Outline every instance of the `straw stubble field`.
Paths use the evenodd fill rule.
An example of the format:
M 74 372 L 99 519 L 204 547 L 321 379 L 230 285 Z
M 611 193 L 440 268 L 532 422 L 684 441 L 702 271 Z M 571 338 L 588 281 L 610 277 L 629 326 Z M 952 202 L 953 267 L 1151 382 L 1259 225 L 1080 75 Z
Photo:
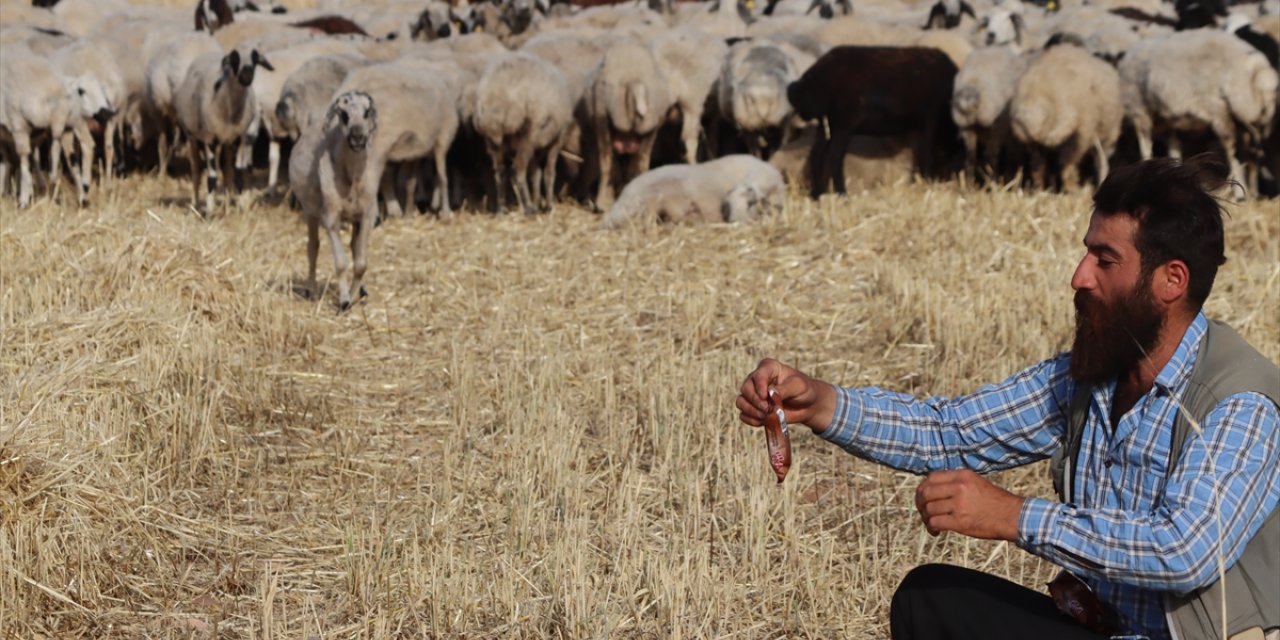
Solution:
M 966 392 L 1065 348 L 1071 328 L 1070 279 L 1087 219 L 1088 196 L 982 191 L 945 184 L 906 184 L 816 204 L 794 196 L 786 213 L 763 224 L 600 231 L 594 214 L 567 206 L 530 218 L 467 214 L 451 225 L 426 218 L 390 220 L 373 234 L 368 299 L 345 315 L 335 314 L 333 290 L 315 302 L 294 294 L 305 272 L 305 233 L 296 213 L 241 197 L 241 207 L 204 222 L 182 207 L 186 183 L 138 177 L 99 194 L 93 208 L 70 211 L 46 200 L 23 212 L 0 203 L 0 638 L 234 637 L 239 638 L 466 637 L 661 638 L 886 637 L 888 598 L 903 573 L 923 561 L 947 561 L 987 569 L 1036 587 L 1051 569 L 1012 546 L 926 535 L 913 513 L 914 477 L 857 460 L 800 429 L 795 435 L 795 465 L 785 484 L 775 486 L 760 433 L 737 422 L 732 403 L 740 380 L 766 354 L 843 384 L 880 385 L 921 394 Z M 1235 324 L 1272 359 L 1280 359 L 1280 214 L 1270 202 L 1230 207 L 1229 255 L 1209 310 Z M 1043 465 L 998 476 L 1012 490 L 1048 495 Z M 322 283 L 332 262 L 321 252 Z

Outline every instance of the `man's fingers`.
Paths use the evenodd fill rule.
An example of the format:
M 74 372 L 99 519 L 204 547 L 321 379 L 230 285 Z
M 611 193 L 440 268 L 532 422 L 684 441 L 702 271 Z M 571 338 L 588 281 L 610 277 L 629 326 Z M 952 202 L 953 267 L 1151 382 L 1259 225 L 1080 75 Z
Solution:
M 740 419 L 744 422 L 753 426 L 759 426 L 763 424 L 763 420 L 764 414 L 758 411 L 754 405 L 743 396 L 739 396 L 736 400 L 735 404 L 740 413 Z

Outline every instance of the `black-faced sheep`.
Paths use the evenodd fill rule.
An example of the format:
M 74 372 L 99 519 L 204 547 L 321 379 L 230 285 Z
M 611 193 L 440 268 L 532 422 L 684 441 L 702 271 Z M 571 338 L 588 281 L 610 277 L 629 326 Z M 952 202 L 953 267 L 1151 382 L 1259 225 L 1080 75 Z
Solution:
M 855 135 L 895 136 L 918 135 L 916 160 L 921 173 L 927 177 L 933 177 L 938 151 L 955 147 L 956 130 L 951 118 L 951 101 L 957 68 L 950 58 L 936 49 L 844 46 L 831 49 L 787 89 L 787 97 L 801 118 L 820 121 L 818 133 L 810 153 L 811 193 L 815 198 L 825 191 L 834 178 L 836 193 L 844 193 L 843 159 L 851 137 Z

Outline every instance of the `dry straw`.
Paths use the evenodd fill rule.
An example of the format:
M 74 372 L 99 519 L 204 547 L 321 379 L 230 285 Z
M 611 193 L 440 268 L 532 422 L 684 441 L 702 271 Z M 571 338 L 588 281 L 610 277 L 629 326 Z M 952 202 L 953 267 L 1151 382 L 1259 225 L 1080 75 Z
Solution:
M 973 389 L 1064 348 L 1072 320 L 1069 283 L 1087 218 L 1087 196 L 976 191 L 946 184 L 901 184 L 844 199 L 790 200 L 788 213 L 758 225 L 598 230 L 596 216 L 569 206 L 532 218 L 465 215 L 454 225 L 423 218 L 391 220 L 373 233 L 368 301 L 337 316 L 331 291 L 319 302 L 293 295 L 305 269 L 305 232 L 295 213 L 242 198 L 243 207 L 206 222 L 184 210 L 184 181 L 124 180 L 79 212 L 45 201 L 21 213 L 0 200 L 0 638 L 236 637 L 240 638 L 485 637 L 884 637 L 888 596 L 906 570 L 925 561 L 960 562 L 1037 586 L 1050 569 L 1009 545 L 928 536 L 916 520 L 911 498 L 917 479 L 855 459 L 799 430 L 791 479 L 776 486 L 757 431 L 738 424 L 732 405 L 737 385 L 759 358 L 771 354 L 834 381 L 948 395 Z M 1229 255 L 1208 310 L 1234 324 L 1271 359 L 1280 359 L 1280 224 L 1272 202 L 1231 207 Z M 1016 491 L 1050 496 L 1043 467 L 1000 474 L 998 482 Z

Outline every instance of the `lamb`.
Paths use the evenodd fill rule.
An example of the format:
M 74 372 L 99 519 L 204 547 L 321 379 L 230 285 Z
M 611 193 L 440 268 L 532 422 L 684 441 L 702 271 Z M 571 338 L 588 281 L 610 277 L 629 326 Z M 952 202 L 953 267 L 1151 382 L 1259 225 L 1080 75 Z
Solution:
M 570 91 L 563 74 L 548 62 L 529 54 L 508 54 L 486 68 L 476 91 L 475 129 L 484 139 L 493 164 L 495 192 L 493 204 L 496 211 L 503 211 L 506 182 L 503 178 L 507 155 L 512 154 L 512 181 L 517 199 L 526 213 L 532 213 L 536 205 L 544 211 L 550 211 L 555 193 L 556 164 L 572 119 L 573 106 Z M 529 187 L 531 160 L 533 164 L 533 193 Z
M 765 159 L 783 143 L 792 109 L 786 95 L 787 87 L 800 77 L 800 71 L 779 43 L 766 40 L 737 42 L 725 59 L 717 88 L 718 112 L 743 138 L 752 154 Z
M 256 107 L 250 87 L 257 67 L 272 68 L 268 60 L 256 50 L 251 51 L 248 60 L 242 61 L 240 53 L 234 50 L 224 56 L 217 53 L 206 54 L 194 60 L 173 101 L 178 123 L 189 141 L 193 190 L 193 207 L 198 205 L 200 172 L 207 169 L 206 215 L 213 213 L 214 193 L 217 187 L 217 165 L 225 146 L 229 152 L 242 143 L 243 137 L 253 119 Z M 237 191 L 243 188 L 243 162 L 237 157 L 234 178 Z M 229 172 L 224 165 L 224 183 Z
M 830 50 L 787 89 L 787 97 L 798 115 L 805 120 L 823 120 L 810 153 L 811 195 L 816 199 L 834 179 L 835 192 L 845 194 L 844 157 L 852 135 L 892 136 L 910 134 L 918 135 L 916 159 L 922 174 L 929 178 L 935 173 L 935 154 L 947 152 L 955 132 L 950 109 L 957 67 L 945 54 L 935 49 L 843 46 Z
M 966 150 L 966 172 L 970 180 L 975 179 L 978 168 L 977 152 L 980 142 L 984 150 L 983 173 L 995 176 L 1001 152 L 1010 141 L 1011 131 L 1009 106 L 1020 78 L 1028 65 L 1030 58 L 1017 54 L 1011 47 L 984 47 L 974 51 L 960 68 L 956 77 L 951 109 L 953 119 L 960 131 Z
M 448 197 L 449 189 L 447 154 L 457 134 L 459 126 L 458 101 L 454 87 L 428 63 L 410 59 L 361 67 L 350 72 L 335 94 L 340 96 L 355 91 L 368 95 L 376 103 L 381 123 L 377 135 L 372 142 L 366 179 L 375 180 L 370 184 L 381 186 L 389 211 L 394 214 L 399 209 L 391 180 L 381 180 L 387 163 L 417 161 L 427 158 L 433 159 L 436 175 L 436 192 L 439 197 L 439 217 L 446 221 L 454 216 Z M 412 174 L 406 189 L 412 207 L 416 184 L 416 174 Z
M 602 221 L 602 227 L 613 229 L 632 224 L 659 222 L 694 223 L 701 222 L 752 222 L 763 215 L 782 211 L 786 189 L 782 175 L 776 168 L 750 155 L 738 154 L 699 164 L 668 165 L 645 173 L 629 183 Z
M 1033 183 L 1038 189 L 1045 184 L 1045 152 L 1056 152 L 1063 190 L 1074 189 L 1079 183 L 1078 163 L 1089 150 L 1093 150 L 1096 178 L 1100 184 L 1109 171 L 1108 159 L 1113 152 L 1120 134 L 1124 116 L 1119 75 L 1113 67 L 1078 46 L 1063 44 L 1051 48 L 1039 55 L 1020 78 L 1009 108 L 1013 133 L 1018 140 L 1030 147 Z
M 630 165 L 620 177 L 622 183 L 648 169 L 657 132 L 673 102 L 666 78 L 648 48 L 633 40 L 622 40 L 608 49 L 596 70 L 587 99 L 588 112 L 592 119 L 598 154 L 599 185 L 595 207 L 604 212 L 611 207 L 614 199 L 613 164 L 615 154 L 630 157 Z
M 371 143 L 378 132 L 379 114 L 373 96 L 359 91 L 349 91 L 338 96 L 329 108 L 323 126 L 306 130 L 300 138 L 290 159 L 290 175 L 298 177 L 299 184 L 294 193 L 300 203 L 308 234 L 308 266 L 307 291 L 313 298 L 319 293 L 316 283 L 317 260 L 320 242 L 319 233 L 321 226 L 326 231 L 333 255 L 339 294 L 339 311 L 346 311 L 352 304 L 351 292 L 353 287 L 361 298 L 368 296 L 363 281 L 367 265 L 368 240 L 377 220 L 377 201 L 380 166 L 386 159 L 377 157 Z M 347 224 L 352 224 L 352 262 L 348 260 L 339 231 Z
M 174 105 L 176 94 L 187 75 L 192 63 L 205 54 L 219 54 L 223 51 L 214 38 L 204 32 L 192 32 L 159 48 L 147 65 L 146 76 L 146 97 L 149 108 L 163 120 L 158 140 L 159 164 L 158 171 L 161 176 L 167 176 L 170 157 L 170 140 L 176 144 L 176 137 L 170 137 L 173 131 L 171 123 L 176 124 L 176 113 Z
M 1248 137 L 1247 143 L 1255 144 L 1269 136 L 1276 110 L 1276 94 L 1280 79 L 1263 54 L 1232 34 L 1217 30 L 1197 29 L 1172 33 L 1164 37 L 1144 40 L 1127 51 L 1118 66 L 1124 85 L 1124 110 L 1138 137 L 1140 153 L 1144 159 L 1152 157 L 1152 134 L 1170 132 L 1169 155 L 1181 156 L 1177 133 L 1210 130 L 1215 135 L 1231 165 L 1232 180 L 1245 185 L 1244 169 L 1235 153 L 1243 135 Z M 1195 74 L 1184 73 L 1191 68 L 1198 70 Z
M 650 45 L 655 59 L 665 70 L 672 96 L 681 121 L 681 139 L 684 145 L 686 162 L 693 163 L 698 162 L 698 147 L 704 108 L 720 74 L 722 63 L 730 48 L 719 38 L 700 31 L 684 28 L 678 28 L 663 34 L 652 41 Z
M 29 205 L 32 197 L 32 179 L 30 167 L 33 132 L 47 128 L 52 138 L 50 159 L 52 182 L 56 185 L 60 177 L 61 153 L 70 154 L 73 134 L 68 128 L 73 127 L 86 159 L 93 157 L 93 142 L 84 121 L 108 108 L 99 84 L 91 77 L 67 78 L 49 62 L 23 46 L 7 47 L 0 59 L 0 141 L 13 145 L 19 164 L 19 182 L 18 205 L 22 209 Z M 76 182 L 78 203 L 86 204 L 86 187 L 88 176 L 82 163 L 82 174 Z M 0 163 L 0 188 L 7 182 L 8 163 Z

